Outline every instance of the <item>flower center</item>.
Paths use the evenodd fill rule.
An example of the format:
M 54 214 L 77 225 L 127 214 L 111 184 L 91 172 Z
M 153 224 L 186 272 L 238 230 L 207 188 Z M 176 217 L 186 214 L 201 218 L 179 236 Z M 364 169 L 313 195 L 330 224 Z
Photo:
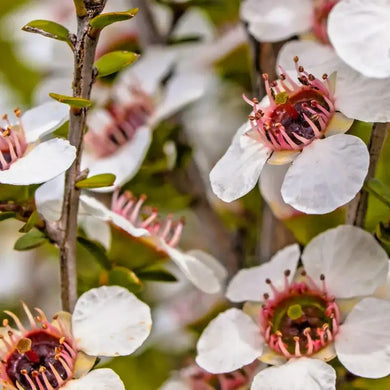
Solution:
M 317 0 L 314 7 L 314 13 L 313 32 L 322 43 L 326 44 L 330 44 L 330 43 L 327 31 L 327 23 L 329 14 L 332 9 L 339 0 Z
M 283 291 L 278 291 L 272 286 L 272 282 L 268 281 L 275 295 L 273 299 L 265 294 L 265 303 L 261 311 L 261 320 L 264 331 L 264 336 L 271 349 L 288 358 L 294 357 L 309 356 L 324 348 L 333 341 L 334 337 L 338 330 L 340 319 L 339 309 L 334 299 L 327 294 L 324 278 L 321 277 L 323 287 L 319 289 L 309 277 L 309 282 L 292 282 L 291 284 L 287 281 L 288 271 L 287 271 L 285 287 Z
M 15 126 L 11 125 L 6 114 L 2 115 L 2 120 L 5 121 L 6 125 L 5 127 L 0 126 L 0 171 L 6 170 L 17 160 L 23 156 L 27 148 L 27 143 L 25 138 L 23 126 L 20 119 L 21 113 L 19 109 L 15 109 L 15 114 L 19 120 L 19 124 Z
M 269 107 L 261 109 L 257 99 L 249 100 L 244 96 L 245 100 L 253 107 L 253 114 L 249 116 L 252 128 L 247 135 L 273 150 L 300 150 L 317 138 L 322 138 L 335 111 L 334 102 L 328 77 L 324 75 L 322 81 L 307 73 L 302 66 L 298 66 L 298 57 L 293 58 L 296 64 L 297 76 L 300 84 L 295 83 L 284 71 L 276 82 L 269 83 L 267 74 L 263 75 L 268 96 L 270 103 Z
M 111 103 L 104 112 L 106 117 L 104 123 L 94 122 L 89 124 L 89 130 L 85 137 L 86 143 L 97 157 L 106 157 L 113 154 L 123 145 L 132 140 L 136 131 L 146 124 L 154 109 L 153 102 L 150 96 L 138 88 L 133 87 L 131 91 L 131 98 L 126 104 Z
M 5 347 L 1 349 L 1 366 L 0 377 L 4 385 L 8 388 L 23 390 L 54 390 L 60 388 L 66 382 L 72 378 L 75 361 L 77 353 L 73 347 L 72 340 L 59 320 L 57 327 L 48 322 L 43 312 L 39 311 L 39 315 L 34 319 L 28 308 L 24 306 L 26 312 L 30 321 L 31 326 L 31 330 L 26 330 L 23 326 L 18 318 L 12 313 L 6 312 L 14 319 L 19 329 L 13 329 L 9 327 L 7 319 L 3 323 L 8 333 L 0 338 Z

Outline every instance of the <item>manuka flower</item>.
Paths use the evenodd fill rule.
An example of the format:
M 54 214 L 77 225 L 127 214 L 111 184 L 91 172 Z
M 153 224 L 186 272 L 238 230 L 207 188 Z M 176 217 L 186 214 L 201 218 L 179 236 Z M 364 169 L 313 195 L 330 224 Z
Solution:
M 126 192 L 119 196 L 119 190 L 116 190 L 113 197 L 111 210 L 107 209 L 106 207 L 94 198 L 84 195 L 81 196 L 81 207 L 92 216 L 107 222 L 130 235 L 146 245 L 153 248 L 159 253 L 168 256 L 179 268 L 187 278 L 191 282 L 198 288 L 207 293 L 216 293 L 221 290 L 223 281 L 226 277 L 226 270 L 216 259 L 200 250 L 192 250 L 187 252 L 183 252 L 177 247 L 179 243 L 184 224 L 184 220 L 174 221 L 170 214 L 164 220 L 159 216 L 157 208 L 152 208 L 151 211 L 145 210 L 141 213 L 141 208 L 147 197 L 143 195 L 137 200 L 131 193 Z M 88 232 L 96 228 L 96 224 L 86 231 Z M 99 232 L 99 239 L 102 240 L 102 232 Z
M 239 129 L 226 153 L 217 163 L 210 174 L 211 185 L 215 194 L 224 201 L 230 202 L 239 198 L 249 192 L 256 184 L 263 169 L 273 169 L 272 165 L 290 165 L 284 178 L 281 188 L 281 194 L 285 202 L 300 211 L 311 214 L 322 214 L 330 212 L 351 200 L 361 188 L 368 169 L 369 157 L 366 145 L 357 137 L 344 134 L 354 121 L 336 111 L 338 102 L 335 96 L 332 79 L 325 74 L 320 80 L 298 65 L 298 58 L 294 57 L 298 84 L 284 70 L 277 82 L 269 83 L 267 74 L 263 75 L 270 105 L 265 107 L 255 99 L 251 100 L 245 99 L 253 108 L 253 112 L 249 117 L 250 121 Z
M 129 181 L 137 172 L 146 154 L 152 139 L 152 129 L 161 121 L 167 118 L 201 96 L 203 92 L 203 77 L 195 74 L 173 74 L 169 79 L 166 84 L 162 85 L 162 81 L 170 71 L 175 59 L 173 53 L 156 48 L 142 55 L 141 59 L 122 74 L 112 88 L 111 97 L 104 108 L 99 108 L 91 112 L 88 121 L 89 130 L 85 138 L 86 146 L 84 157 L 84 166 L 89 168 L 92 175 L 109 172 L 116 175 L 115 185 L 120 186 Z M 110 187 L 100 191 L 111 191 L 114 187 Z
M 197 363 L 211 373 L 221 373 L 233 371 L 258 359 L 278 366 L 265 369 L 255 376 L 251 390 L 287 390 L 291 389 L 308 390 L 335 390 L 335 370 L 321 360 L 327 361 L 337 356 L 340 362 L 354 375 L 371 378 L 384 377 L 390 373 L 390 360 L 388 352 L 390 345 L 390 302 L 369 296 L 387 279 L 388 261 L 386 253 L 369 233 L 352 226 L 341 226 L 320 234 L 307 245 L 302 254 L 303 270 L 296 271 L 300 256 L 299 245 L 291 245 L 280 251 L 267 263 L 257 267 L 241 270 L 232 280 L 227 291 L 227 298 L 236 302 L 248 300 L 262 302 L 261 306 L 246 305 L 252 316 L 238 309 L 230 309 L 222 313 L 208 325 L 199 340 Z
M 0 340 L 1 369 L 0 378 L 4 390 L 55 390 L 59 389 L 74 390 L 80 389 L 87 390 L 125 390 L 124 385 L 118 376 L 110 369 L 99 369 L 88 372 L 93 366 L 97 356 L 111 357 L 131 354 L 142 344 L 149 334 L 151 326 L 150 308 L 124 288 L 116 286 L 105 286 L 85 292 L 77 301 L 73 314 L 61 312 L 54 316 L 53 322 L 49 322 L 42 310 L 36 308 L 37 316 L 33 316 L 27 306 L 23 304 L 29 323 L 29 329 L 25 328 L 17 316 L 9 311 L 4 312 L 14 320 L 16 328 L 11 328 L 8 320 L 4 320 Z
M 386 78 L 390 77 L 390 57 L 389 53 L 390 43 L 389 25 L 390 23 L 390 2 L 387 0 L 373 0 L 369 1 L 361 0 L 341 0 L 334 8 L 329 16 L 328 27 L 328 32 L 331 43 L 339 56 L 350 66 L 368 77 L 381 78 Z
M 50 102 L 27 111 L 22 115 L 19 109 L 15 109 L 15 114 L 17 118 L 17 123 L 12 123 L 5 114 L 0 121 L 0 184 L 26 185 L 44 182 L 50 180 L 64 172 L 72 163 L 75 157 L 75 149 L 67 140 L 56 138 L 40 143 L 40 138 L 52 132 L 59 127 L 67 120 L 69 108 L 65 105 L 55 102 Z

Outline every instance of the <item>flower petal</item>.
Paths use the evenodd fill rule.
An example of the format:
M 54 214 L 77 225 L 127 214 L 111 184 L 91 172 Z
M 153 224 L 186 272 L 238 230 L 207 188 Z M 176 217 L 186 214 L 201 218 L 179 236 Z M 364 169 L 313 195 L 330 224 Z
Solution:
M 343 134 L 347 132 L 350 128 L 352 125 L 354 121 L 354 119 L 349 118 L 339 112 L 336 112 L 328 124 L 326 128 L 326 131 L 325 136 L 327 137 L 338 134 Z
M 303 149 L 302 153 L 297 157 L 285 176 L 281 191 L 284 201 L 296 209 L 308 214 L 324 214 L 330 212 L 352 200 L 357 193 L 361 189 L 368 170 L 369 162 L 369 154 L 366 146 L 360 138 L 351 135 L 339 134 L 331 137 L 314 141 Z
M 252 383 L 251 390 L 335 390 L 336 374 L 335 370 L 329 365 L 322 361 L 317 359 L 301 358 L 297 360 L 290 360 L 287 364 L 277 367 L 271 367 L 261 371 L 255 377 Z
M 210 173 L 210 181 L 213 192 L 221 199 L 226 202 L 230 202 L 239 198 L 248 193 L 256 184 L 264 165 L 272 151 L 261 144 L 243 134 L 245 131 L 249 130 L 250 126 L 247 122 L 238 131 L 233 139 L 232 143 L 222 158 L 219 160 Z
M 311 29 L 313 14 L 313 6 L 311 0 L 279 0 L 276 4 L 274 0 L 247 0 L 242 4 L 241 11 L 241 15 L 243 19 L 249 23 L 249 31 L 256 39 L 262 42 L 274 42 L 283 40 Z
M 98 288 L 92 289 L 82 295 L 77 302 L 72 317 L 72 324 L 73 334 L 76 340 L 78 347 L 89 355 L 98 356 L 110 356 L 129 355 L 141 346 L 150 333 L 152 321 L 149 307 L 126 289 L 116 286 L 104 286 Z
M 25 132 L 26 139 L 29 144 L 36 141 L 43 136 L 52 132 L 59 127 L 69 119 L 69 107 L 65 104 L 54 101 L 50 101 L 29 110 L 24 113 L 21 118 Z
M 386 376 L 390 373 L 390 302 L 374 298 L 366 298 L 359 302 L 352 310 L 344 322 L 340 327 L 339 332 L 336 336 L 335 344 L 337 355 L 341 363 L 351 372 L 356 375 L 369 378 L 378 378 Z
M 62 209 L 63 196 L 64 190 L 64 182 L 65 178 L 64 175 L 60 175 L 55 178 L 41 185 L 35 192 L 35 203 L 37 210 L 46 220 L 51 221 L 56 221 L 60 218 Z
M 50 180 L 59 175 L 68 169 L 74 161 L 76 154 L 76 150 L 67 140 L 56 138 L 39 144 L 23 157 L 13 163 L 9 169 L 4 171 L 0 171 L 0 183 L 18 185 L 25 185 L 41 183 Z
M 116 178 L 114 186 L 93 190 L 99 192 L 107 192 L 112 191 L 117 186 L 121 186 L 128 182 L 138 171 L 149 148 L 152 138 L 151 130 L 147 127 L 142 127 L 136 131 L 133 138 L 119 149 L 116 153 L 110 156 L 92 160 L 90 155 L 89 157 L 90 161 L 86 160 L 83 165 L 87 165 L 90 171 L 90 176 L 91 176 L 103 173 L 111 173 L 116 175 Z
M 192 390 L 190 385 L 186 383 L 186 382 L 179 379 L 170 379 L 164 383 L 159 389 L 160 390 Z
M 290 166 L 288 165 L 271 165 L 267 163 L 262 170 L 259 183 L 262 196 L 266 201 L 270 207 L 274 215 L 279 219 L 286 219 L 301 213 L 285 203 L 281 195 L 281 189 L 286 173 Z
M 72 380 L 64 385 L 66 386 L 60 387 L 66 390 L 125 390 L 124 385 L 119 376 L 112 370 L 108 368 L 100 368 L 102 369 L 97 369 L 90 372 L 85 376 L 79 379 Z
M 206 78 L 200 74 L 192 73 L 186 74 L 178 74 L 172 77 L 172 79 L 168 84 L 165 91 L 165 95 L 161 103 L 157 106 L 156 111 L 153 116 L 151 125 L 152 127 L 161 121 L 168 118 L 189 104 L 200 98 L 204 93 L 206 85 Z
M 198 288 L 203 291 L 211 294 L 219 292 L 222 288 L 221 281 L 219 278 L 219 273 L 214 271 L 214 266 L 211 267 L 203 261 L 203 255 L 200 259 L 189 253 L 184 253 L 177 249 L 173 248 L 166 244 L 164 240 L 160 240 L 160 244 L 163 249 L 171 259 L 180 269 L 188 279 L 192 283 Z
M 329 15 L 328 24 L 328 33 L 330 40 L 338 55 L 349 65 L 367 77 L 385 78 L 390 76 L 390 58 L 389 54 L 390 40 L 390 35 L 388 26 L 390 25 L 390 4 L 388 0 L 372 0 L 368 2 L 365 0 L 344 0 L 337 3 Z M 348 23 L 344 22 L 348 19 Z
M 290 273 L 289 280 L 291 281 L 294 275 L 300 256 L 299 244 L 293 244 L 279 251 L 272 257 L 270 261 L 259 266 L 240 270 L 232 279 L 228 287 L 226 295 L 229 300 L 236 302 L 247 301 L 262 301 L 264 293 L 271 293 L 270 285 L 266 283 L 266 279 L 270 279 L 276 288 L 284 286 L 285 277 L 284 272 L 289 269 Z
M 306 247 L 302 255 L 302 261 L 306 271 L 314 281 L 319 281 L 322 273 L 325 277 L 326 285 L 330 293 L 338 298 L 350 298 L 358 296 L 372 294 L 378 286 L 385 282 L 388 270 L 388 257 L 386 253 L 376 241 L 370 233 L 356 227 L 343 225 L 333 229 L 328 230 L 315 237 Z
M 229 372 L 239 368 L 252 362 L 261 355 L 263 348 L 263 340 L 258 328 L 251 318 L 240 310 L 234 308 L 226 311 L 220 314 L 212 321 L 211 321 L 202 334 L 197 345 L 198 354 L 196 360 L 197 364 L 206 370 L 212 373 L 220 373 Z

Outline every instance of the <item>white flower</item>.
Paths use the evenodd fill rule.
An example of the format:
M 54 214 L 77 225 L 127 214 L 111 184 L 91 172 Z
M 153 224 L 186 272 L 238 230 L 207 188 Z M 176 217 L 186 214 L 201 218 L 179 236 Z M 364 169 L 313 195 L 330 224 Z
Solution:
M 71 165 L 75 158 L 75 149 L 67 140 L 56 138 L 43 142 L 39 142 L 41 138 L 57 129 L 67 120 L 69 113 L 69 108 L 65 105 L 55 102 L 49 102 L 27 111 L 23 115 L 16 109 L 17 124 L 12 124 L 4 114 L 0 126 L 0 184 L 26 185 L 44 182 L 50 180 L 64 172 Z
M 149 334 L 151 327 L 151 317 L 149 307 L 124 288 L 116 286 L 104 286 L 87 291 L 78 299 L 73 314 L 61 312 L 54 316 L 53 322 L 49 322 L 42 310 L 36 309 L 38 315 L 34 318 L 27 306 L 23 304 L 30 326 L 28 330 L 24 327 L 17 316 L 11 312 L 5 311 L 15 322 L 16 328 L 11 328 L 6 320 L 3 324 L 0 353 L 2 358 L 0 377 L 4 390 L 28 389 L 51 390 L 61 389 L 74 390 L 125 390 L 124 385 L 118 376 L 110 369 L 99 369 L 88 372 L 93 366 L 97 356 L 116 356 L 129 355 L 140 347 Z
M 105 206 L 95 199 L 86 195 L 82 195 L 80 199 L 82 207 L 91 215 L 101 220 L 109 222 L 114 226 L 124 231 L 144 244 L 152 247 L 158 252 L 166 255 L 176 264 L 183 273 L 196 287 L 205 292 L 210 293 L 216 293 L 221 290 L 223 281 L 226 277 L 226 271 L 222 265 L 212 256 L 200 250 L 192 250 L 187 252 L 183 252 L 177 248 L 183 227 L 184 221 L 173 221 L 171 214 L 163 221 L 159 217 L 157 208 L 152 208 L 145 220 L 140 217 L 141 208 L 147 196 L 141 196 L 138 200 L 127 192 L 119 196 L 119 190 L 114 195 L 112 205 L 112 210 L 107 209 Z
M 230 309 L 221 314 L 208 325 L 199 340 L 197 363 L 209 372 L 218 373 L 233 371 L 259 358 L 266 363 L 281 365 L 263 370 L 254 378 L 251 390 L 335 390 L 335 376 L 333 368 L 322 361 L 328 361 L 336 356 L 349 371 L 358 376 L 377 378 L 388 375 L 390 371 L 390 359 L 388 352 L 390 345 L 390 302 L 368 296 L 374 293 L 376 289 L 386 278 L 388 270 L 388 259 L 385 252 L 370 234 L 353 226 L 340 226 L 320 234 L 309 243 L 302 253 L 303 272 L 296 272 L 300 254 L 298 245 L 291 245 L 280 251 L 267 263 L 257 267 L 241 270 L 232 280 L 227 291 L 227 297 L 234 301 L 263 301 L 262 305 L 252 310 L 253 317 L 238 309 Z
M 137 172 L 146 154 L 152 139 L 152 128 L 201 96 L 203 92 L 203 77 L 194 73 L 175 73 L 169 80 L 166 85 L 162 86 L 162 81 L 173 65 L 175 57 L 172 53 L 161 48 L 154 48 L 143 54 L 139 61 L 122 73 L 112 89 L 112 100 L 105 108 L 101 108 L 91 112 L 88 121 L 89 130 L 85 138 L 86 142 L 86 150 L 84 156 L 84 165 L 90 169 L 91 175 L 109 172 L 116 175 L 115 185 L 120 186 L 129 181 Z M 112 191 L 114 187 L 110 187 L 100 191 Z
M 390 77 L 390 34 L 389 30 L 390 20 L 390 2 L 387 0 L 373 0 L 369 1 L 361 0 L 341 0 L 330 13 L 328 23 L 328 32 L 330 40 L 338 55 L 350 66 L 368 77 L 385 78 Z
M 354 121 L 336 111 L 339 103 L 332 84 L 334 80 L 326 75 L 320 81 L 298 64 L 298 57 L 294 59 L 299 84 L 295 83 L 288 73 L 283 71 L 278 82 L 269 83 L 268 76 L 264 75 L 267 93 L 270 104 L 266 107 L 256 100 L 245 99 L 253 108 L 253 114 L 249 116 L 250 121 L 239 129 L 226 153 L 217 163 L 210 174 L 211 185 L 215 194 L 224 201 L 230 202 L 239 198 L 249 192 L 256 184 L 266 164 L 271 165 L 290 165 L 281 185 L 281 194 L 284 201 L 297 210 L 310 214 L 324 214 L 334 210 L 350 201 L 362 187 L 369 166 L 369 155 L 366 145 L 357 137 L 344 134 Z

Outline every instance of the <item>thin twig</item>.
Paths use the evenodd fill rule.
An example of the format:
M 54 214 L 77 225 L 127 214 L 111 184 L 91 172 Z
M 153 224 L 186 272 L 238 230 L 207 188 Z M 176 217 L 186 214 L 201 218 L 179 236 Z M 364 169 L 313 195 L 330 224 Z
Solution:
M 385 142 L 388 131 L 390 127 L 390 123 L 375 123 L 372 130 L 369 146 L 368 146 L 370 157 L 370 163 L 366 179 L 366 181 L 375 177 L 376 170 L 382 149 Z M 362 189 L 348 206 L 347 213 L 346 223 L 354 225 L 363 228 L 365 227 L 366 217 L 368 206 L 368 200 L 369 194 L 366 190 Z

